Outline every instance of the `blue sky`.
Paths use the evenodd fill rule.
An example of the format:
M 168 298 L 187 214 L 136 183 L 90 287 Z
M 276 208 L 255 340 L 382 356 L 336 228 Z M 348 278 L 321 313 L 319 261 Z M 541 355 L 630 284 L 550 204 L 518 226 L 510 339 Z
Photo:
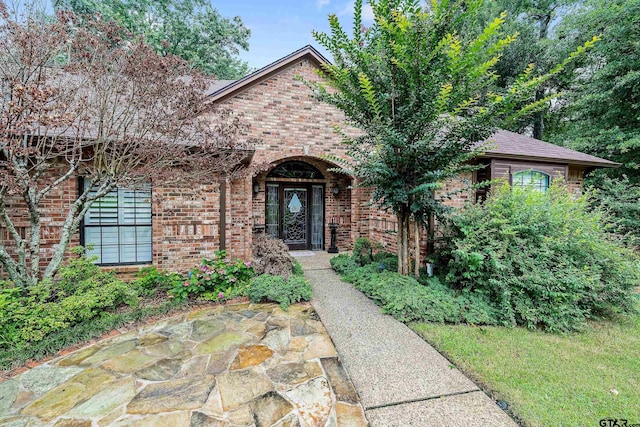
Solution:
M 240 16 L 247 27 L 251 29 L 250 51 L 241 53 L 241 58 L 247 61 L 252 68 L 260 68 L 308 44 L 312 45 L 320 50 L 325 56 L 329 56 L 315 41 L 311 35 L 312 30 L 328 31 L 328 15 L 333 13 L 338 15 L 343 25 L 350 31 L 353 12 L 353 0 L 246 0 L 220 1 L 212 0 L 212 5 L 226 17 Z M 371 8 L 367 5 L 363 11 L 364 24 L 371 24 Z

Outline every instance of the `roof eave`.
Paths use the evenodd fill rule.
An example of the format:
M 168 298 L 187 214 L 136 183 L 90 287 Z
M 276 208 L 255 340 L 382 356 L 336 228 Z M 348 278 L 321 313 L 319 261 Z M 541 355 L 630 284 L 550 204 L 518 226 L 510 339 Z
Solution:
M 229 98 L 238 92 L 247 89 L 281 70 L 286 67 L 299 61 L 306 57 L 314 62 L 319 66 L 324 63 L 331 63 L 310 44 L 300 49 L 260 69 L 226 86 L 215 91 L 207 97 L 207 101 L 212 102 L 219 102 Z
M 534 161 L 548 163 L 563 163 L 571 165 L 595 167 L 617 168 L 623 164 L 606 160 L 601 161 L 588 161 L 571 159 L 553 158 L 533 156 L 528 156 L 512 154 L 486 152 L 478 157 L 484 158 L 496 158 L 527 161 Z

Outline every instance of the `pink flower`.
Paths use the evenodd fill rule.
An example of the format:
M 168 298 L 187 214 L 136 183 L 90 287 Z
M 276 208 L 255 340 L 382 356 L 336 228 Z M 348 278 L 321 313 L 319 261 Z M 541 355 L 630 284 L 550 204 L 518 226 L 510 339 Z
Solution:
M 222 275 L 226 275 L 227 271 L 226 273 L 226 270 L 222 269 L 218 269 L 217 272 L 217 273 Z
M 202 266 L 201 269 L 202 272 L 205 272 L 209 269 L 205 266 Z
M 244 265 L 248 268 L 249 267 L 251 267 L 251 261 L 247 261 L 245 263 L 244 261 Z
M 232 276 L 229 278 L 229 281 L 233 283 L 234 282 L 236 281 L 236 278 Z
M 224 262 L 228 264 L 231 260 L 230 258 L 225 258 Z
M 184 287 L 189 286 L 189 282 L 187 281 L 186 280 L 183 284 Z
M 219 294 L 217 296 L 218 299 L 222 299 L 224 297 L 224 293 L 223 292 L 219 292 Z

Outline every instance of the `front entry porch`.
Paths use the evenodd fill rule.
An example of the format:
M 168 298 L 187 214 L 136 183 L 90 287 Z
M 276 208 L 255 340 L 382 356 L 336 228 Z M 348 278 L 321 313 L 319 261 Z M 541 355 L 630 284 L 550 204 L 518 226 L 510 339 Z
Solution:
M 338 241 L 345 247 L 350 246 L 351 240 L 352 215 L 350 177 L 330 171 L 333 166 L 321 160 L 308 157 L 285 159 L 275 162 L 271 170 L 254 177 L 254 186 L 253 207 L 255 228 L 264 230 L 266 234 L 284 241 L 290 250 L 324 250 L 328 248 L 330 235 L 329 222 L 337 222 L 339 226 Z

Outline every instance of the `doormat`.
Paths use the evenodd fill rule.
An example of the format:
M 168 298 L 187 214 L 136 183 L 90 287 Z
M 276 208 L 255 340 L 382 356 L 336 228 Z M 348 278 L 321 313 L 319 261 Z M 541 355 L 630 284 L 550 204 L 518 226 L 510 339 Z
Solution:
M 302 251 L 290 251 L 289 254 L 294 257 L 300 257 L 315 256 L 315 253 L 312 251 L 304 250 L 300 250 Z

